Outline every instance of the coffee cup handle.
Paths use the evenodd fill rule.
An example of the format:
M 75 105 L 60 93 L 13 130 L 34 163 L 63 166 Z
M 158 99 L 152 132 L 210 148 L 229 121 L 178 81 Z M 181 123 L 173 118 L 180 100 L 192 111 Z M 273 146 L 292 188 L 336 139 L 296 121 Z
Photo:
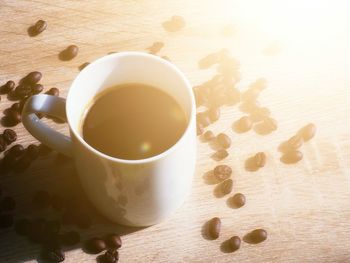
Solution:
M 67 122 L 65 109 L 66 101 L 64 98 L 43 94 L 38 95 L 32 96 L 26 101 L 22 113 L 22 122 L 26 129 L 37 139 L 44 144 L 61 153 L 67 156 L 72 157 L 71 146 L 71 141 L 70 137 L 66 136 L 59 132 L 54 130 L 44 123 L 37 117 L 36 113 L 40 113 L 52 116 Z

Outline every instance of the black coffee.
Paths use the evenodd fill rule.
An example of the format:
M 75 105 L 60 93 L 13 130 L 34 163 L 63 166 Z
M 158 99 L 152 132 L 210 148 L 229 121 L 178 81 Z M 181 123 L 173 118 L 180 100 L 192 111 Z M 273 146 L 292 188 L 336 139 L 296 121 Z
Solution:
M 84 140 L 94 148 L 101 152 L 113 157 L 132 160 L 147 158 L 161 153 L 168 149 L 176 143 L 185 131 L 187 124 L 187 119 L 183 110 L 175 99 L 166 93 L 155 87 L 134 83 L 119 85 L 107 89 L 100 94 L 96 96 L 91 104 L 87 109 L 82 124 L 82 132 Z

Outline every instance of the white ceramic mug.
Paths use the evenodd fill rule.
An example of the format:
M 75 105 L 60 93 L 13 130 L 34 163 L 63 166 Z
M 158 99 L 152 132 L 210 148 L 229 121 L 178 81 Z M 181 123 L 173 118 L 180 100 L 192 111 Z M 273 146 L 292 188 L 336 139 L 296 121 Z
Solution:
M 190 83 L 179 69 L 169 62 L 153 55 L 137 52 L 122 52 L 102 57 L 89 65 L 81 71 L 71 85 L 67 99 L 41 94 L 30 97 L 24 107 L 22 115 L 23 124 L 33 136 L 43 143 L 64 154 L 73 158 L 82 184 L 90 200 L 103 215 L 115 222 L 126 225 L 137 226 L 148 226 L 159 222 L 175 211 L 184 201 L 190 192 L 195 167 L 196 153 L 196 142 L 195 101 Z M 127 160 L 115 158 L 99 152 L 84 141 L 81 134 L 81 120 L 88 105 L 95 95 L 107 88 L 119 84 L 137 82 L 157 87 L 174 97 L 184 110 L 187 116 L 188 122 L 187 128 L 181 138 L 171 148 L 160 154 L 149 158 L 138 160 Z M 35 113 L 44 113 L 67 121 L 70 132 L 70 138 L 50 128 L 39 119 Z

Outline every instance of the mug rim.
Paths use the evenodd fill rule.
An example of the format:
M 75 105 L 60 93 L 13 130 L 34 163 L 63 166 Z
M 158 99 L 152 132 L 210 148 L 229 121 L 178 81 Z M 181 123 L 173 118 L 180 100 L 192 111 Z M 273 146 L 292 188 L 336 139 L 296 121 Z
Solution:
M 70 130 L 79 141 L 83 145 L 91 152 L 101 157 L 110 161 L 128 164 L 136 164 L 147 163 L 159 160 L 168 155 L 178 147 L 178 146 L 184 139 L 190 131 L 190 127 L 192 126 L 195 119 L 196 105 L 194 95 L 191 84 L 187 78 L 181 70 L 176 66 L 172 63 L 166 60 L 155 55 L 137 51 L 124 51 L 116 53 L 107 55 L 97 59 L 91 63 L 82 70 L 79 73 L 74 79 L 71 85 L 67 94 L 67 100 L 65 108 L 66 112 L 67 120 Z M 156 155 L 147 158 L 131 160 L 127 159 L 123 159 L 111 156 L 99 151 L 87 143 L 80 134 L 75 127 L 71 124 L 70 115 L 68 108 L 70 104 L 70 98 L 72 91 L 77 84 L 79 75 L 83 72 L 88 68 L 94 67 L 106 60 L 108 60 L 120 57 L 131 56 L 140 56 L 150 58 L 156 60 L 161 63 L 170 68 L 178 75 L 185 84 L 190 101 L 191 104 L 190 109 L 189 119 L 185 130 L 179 139 L 170 147 L 164 151 Z

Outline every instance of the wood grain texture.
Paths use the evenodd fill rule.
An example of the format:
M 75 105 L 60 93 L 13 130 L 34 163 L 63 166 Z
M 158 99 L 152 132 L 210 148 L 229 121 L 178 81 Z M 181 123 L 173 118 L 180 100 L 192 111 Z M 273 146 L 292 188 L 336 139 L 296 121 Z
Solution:
M 242 79 L 238 86 L 242 90 L 251 82 L 260 77 L 266 78 L 269 84 L 259 100 L 271 110 L 279 125 L 278 131 L 266 136 L 260 136 L 252 132 L 238 135 L 231 130 L 231 123 L 243 115 L 236 107 L 224 107 L 219 121 L 209 128 L 216 133 L 224 131 L 233 139 L 229 157 L 219 163 L 231 165 L 233 169 L 234 191 L 244 193 L 247 199 L 246 205 L 238 210 L 227 207 L 226 198 L 214 198 L 213 193 L 214 185 L 207 185 L 202 176 L 217 164 L 210 156 L 214 150 L 198 140 L 198 159 L 192 194 L 184 205 L 169 219 L 157 225 L 142 229 L 127 228 L 111 224 L 93 212 L 96 223 L 91 229 L 82 231 L 83 238 L 115 231 L 123 235 L 123 247 L 120 251 L 120 262 L 350 262 L 350 86 L 349 65 L 350 25 L 347 15 L 348 5 L 325 1 L 312 8 L 306 3 L 301 7 L 287 1 L 161 0 L 95 0 L 89 1 L 1 0 L 0 5 L 0 84 L 12 79 L 16 81 L 32 70 L 40 70 L 44 76 L 42 83 L 47 89 L 53 86 L 60 88 L 61 96 L 66 96 L 70 84 L 78 72 L 78 66 L 87 61 L 92 61 L 112 51 L 136 50 L 145 51 L 154 41 L 162 41 L 166 45 L 159 54 L 168 56 L 188 77 L 194 85 L 211 78 L 215 70 L 198 70 L 197 63 L 202 56 L 225 47 L 240 61 Z M 24 174 L 0 173 L 0 183 L 5 195 L 14 196 L 18 204 L 15 211 L 16 218 L 53 214 L 51 210 L 39 211 L 30 204 L 34 190 L 44 188 L 53 193 L 81 192 L 72 163 L 68 161 L 57 166 L 54 153 L 37 161 Z M 35 262 L 40 250 L 39 246 L 33 245 L 24 238 L 15 235 L 13 229 L 0 230 L 0 262 Z M 309 122 L 315 123 L 318 129 L 316 138 L 303 146 L 304 159 L 296 165 L 285 165 L 280 162 L 277 148 L 280 142 L 289 137 L 300 127 Z M 258 245 L 243 244 L 240 250 L 234 253 L 225 253 L 221 247 L 223 242 L 233 235 L 243 236 L 254 228 L 265 228 L 268 232 L 268 240 Z M 215 241 L 206 240 L 202 235 L 202 228 L 206 221 L 215 216 L 222 218 L 222 235 Z M 266 167 L 256 172 L 246 172 L 243 161 L 258 151 L 266 152 L 268 159 Z M 186 26 L 181 32 L 169 33 L 164 31 L 161 24 L 175 14 L 186 18 Z M 65 262 L 95 262 L 96 257 L 83 253 L 79 246 L 67 250 Z M 71 43 L 80 47 L 79 55 L 71 61 L 58 61 L 58 53 Z M 40 18 L 48 22 L 48 29 L 36 37 L 28 37 L 26 29 Z M 27 145 L 37 141 L 19 124 L 15 128 L 21 144 Z M 0 105 L 1 112 L 12 104 L 2 94 Z M 233 36 L 224 36 L 222 30 L 227 25 L 233 25 Z M 67 133 L 66 125 L 50 124 L 61 132 Z

